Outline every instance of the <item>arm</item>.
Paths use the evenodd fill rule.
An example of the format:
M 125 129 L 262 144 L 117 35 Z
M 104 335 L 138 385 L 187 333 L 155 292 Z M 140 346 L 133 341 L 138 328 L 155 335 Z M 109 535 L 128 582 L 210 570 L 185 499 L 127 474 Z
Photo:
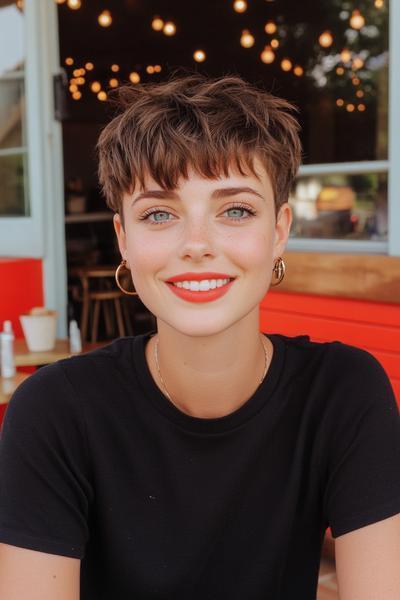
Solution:
M 0 598 L 7 600 L 55 600 L 79 600 L 80 594 L 80 559 L 45 553 L 0 543 Z
M 400 513 L 396 515 L 337 537 L 335 543 L 336 567 L 340 600 L 398 600 L 400 596 Z

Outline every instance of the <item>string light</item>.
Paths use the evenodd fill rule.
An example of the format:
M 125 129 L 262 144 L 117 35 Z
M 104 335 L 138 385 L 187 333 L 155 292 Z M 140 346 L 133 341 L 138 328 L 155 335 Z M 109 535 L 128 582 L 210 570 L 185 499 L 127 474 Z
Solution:
M 163 27 L 163 33 L 168 36 L 173 36 L 176 32 L 176 27 L 174 23 L 170 21 L 168 22 L 166 22 Z
M 67 57 L 65 60 L 65 64 L 69 66 L 73 65 L 74 63 L 74 59 L 71 57 Z
M 352 68 L 355 70 L 357 70 L 363 67 L 364 66 L 364 62 L 360 57 L 356 57 L 352 62 Z
M 112 64 L 111 67 L 111 71 L 116 72 L 117 72 L 121 69 L 120 68 L 118 64 Z
M 129 78 L 132 83 L 136 84 L 140 82 L 140 77 L 139 73 L 138 73 L 134 71 L 130 73 Z
M 83 85 L 85 82 L 85 78 L 83 77 L 79 77 L 76 79 L 76 83 L 79 85 Z
M 319 43 L 322 47 L 327 48 L 331 46 L 333 42 L 333 37 L 330 31 L 324 31 L 319 37 Z
M 157 73 L 161 72 L 162 68 L 161 65 L 154 65 L 154 71 Z
M 72 98 L 75 100 L 79 100 L 82 96 L 81 92 L 80 91 L 76 91 L 72 93 Z
M 236 12 L 241 13 L 242 13 L 246 11 L 248 7 L 246 0 L 235 0 L 233 4 L 233 8 Z
M 352 55 L 351 51 L 345 48 L 341 51 L 340 56 L 340 57 L 343 63 L 347 63 L 351 60 L 352 56 Z
M 101 90 L 101 86 L 100 82 L 96 81 L 93 81 L 90 87 L 92 92 L 97 93 Z
M 148 65 L 146 68 L 146 72 L 149 74 L 154 74 L 154 67 L 152 65 Z
M 93 63 L 89 62 L 88 61 L 85 65 L 85 69 L 89 71 L 93 70 L 94 66 Z
M 379 9 L 383 7 L 384 5 L 384 0 L 375 0 L 374 5 L 375 3 L 375 7 Z
M 356 95 L 359 99 L 360 98 L 364 97 L 364 91 L 362 90 L 358 90 L 356 91 Z
M 164 21 L 158 16 L 154 16 L 151 25 L 153 30 L 156 31 L 160 31 L 162 30 L 164 26 Z
M 355 86 L 360 84 L 360 79 L 357 77 L 353 77 L 352 80 L 353 85 L 355 85 Z
M 363 112 L 364 112 L 366 108 L 365 104 L 361 103 L 362 104 L 358 104 L 357 109 L 358 107 L 358 111 Z
M 343 75 L 345 71 L 344 68 L 339 66 L 339 67 L 336 68 L 336 73 L 339 75 Z
M 264 29 L 267 34 L 273 34 L 277 31 L 277 27 L 275 23 L 272 21 L 268 21 L 265 25 Z
M 81 8 L 81 0 L 67 0 L 67 4 L 69 8 L 73 10 L 77 10 Z
M 109 27 L 112 23 L 112 16 L 109 10 L 103 10 L 98 17 L 98 22 L 100 26 L 105 27 Z
M 336 105 L 339 107 L 342 107 L 344 104 L 344 100 L 342 98 L 338 98 L 336 101 Z
M 355 108 L 354 104 L 350 103 L 346 105 L 346 109 L 348 112 L 352 112 L 356 109 Z
M 270 45 L 265 45 L 264 49 L 260 55 L 260 57 L 263 63 L 267 64 L 271 64 L 275 59 L 275 54 L 272 49 Z
M 78 77 L 82 74 L 81 73 L 80 69 L 74 69 L 73 73 L 74 77 Z
M 78 90 L 78 86 L 76 84 L 72 84 L 69 86 L 69 90 L 71 93 L 79 91 Z
M 291 70 L 292 68 L 292 63 L 288 58 L 284 58 L 281 62 L 281 67 L 283 71 L 287 72 Z
M 193 53 L 193 57 L 196 62 L 204 62 L 206 58 L 206 55 L 204 51 L 200 49 L 198 49 Z
M 105 91 L 99 91 L 98 95 L 97 93 L 97 98 L 101 101 L 105 101 L 107 99 L 107 95 Z
M 354 9 L 350 18 L 349 22 L 350 26 L 354 29 L 359 30 L 365 25 L 365 19 L 358 9 Z
M 275 49 L 279 47 L 280 43 L 278 39 L 274 38 L 275 39 L 272 39 L 270 43 L 271 47 Z
M 293 69 L 295 75 L 300 77 L 301 76 L 302 76 L 304 72 L 303 68 L 299 65 L 298 65 L 294 67 L 294 71 Z
M 253 46 L 255 42 L 254 36 L 249 32 L 250 31 L 246 29 L 242 31 L 242 34 L 240 40 L 240 44 L 245 48 L 249 48 Z
M 118 79 L 114 78 L 111 78 L 109 81 L 109 85 L 111 88 L 115 88 L 117 87 L 119 82 L 118 83 Z

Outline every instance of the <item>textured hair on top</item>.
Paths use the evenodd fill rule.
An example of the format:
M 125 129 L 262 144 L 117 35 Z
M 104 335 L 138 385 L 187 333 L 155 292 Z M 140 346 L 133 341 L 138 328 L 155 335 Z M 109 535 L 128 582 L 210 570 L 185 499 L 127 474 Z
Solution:
M 150 175 L 163 189 L 176 189 L 180 177 L 187 178 L 189 166 L 202 176 L 212 179 L 228 175 L 230 169 L 235 168 L 243 175 L 251 173 L 257 176 L 254 167 L 254 158 L 260 159 L 270 178 L 274 194 L 276 214 L 282 204 L 287 201 L 290 189 L 300 163 L 301 151 L 298 123 L 292 113 L 296 110 L 289 102 L 258 89 L 237 76 L 226 76 L 211 78 L 198 74 L 175 76 L 164 82 L 120 87 L 116 103 L 120 111 L 102 131 L 97 144 L 99 163 L 99 181 L 108 206 L 122 215 L 122 201 L 124 194 L 132 194 L 138 185 L 144 189 L 146 175 Z

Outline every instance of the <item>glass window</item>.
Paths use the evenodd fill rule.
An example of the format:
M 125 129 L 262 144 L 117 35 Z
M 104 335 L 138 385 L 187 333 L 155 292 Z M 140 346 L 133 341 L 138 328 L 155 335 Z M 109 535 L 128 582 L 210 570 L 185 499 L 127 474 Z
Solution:
M 298 178 L 289 200 L 293 210 L 293 221 L 291 231 L 291 237 L 365 240 L 387 241 L 388 229 L 387 212 L 387 173 L 367 172 L 356 174 L 338 174 L 302 176 Z
M 24 18 L 21 2 L 0 7 L 0 216 L 28 216 L 29 210 L 27 175 L 27 159 L 25 109 L 24 74 Z

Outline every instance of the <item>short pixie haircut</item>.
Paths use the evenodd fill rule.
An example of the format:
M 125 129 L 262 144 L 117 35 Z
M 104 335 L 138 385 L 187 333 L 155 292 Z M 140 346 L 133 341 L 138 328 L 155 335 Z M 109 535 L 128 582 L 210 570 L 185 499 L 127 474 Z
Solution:
M 99 181 L 108 206 L 122 216 L 122 201 L 125 194 L 132 194 L 138 184 L 144 190 L 146 175 L 150 175 L 161 188 L 171 190 L 176 188 L 180 177 L 187 178 L 189 166 L 202 176 L 212 179 L 228 175 L 230 169 L 235 168 L 243 175 L 250 173 L 257 176 L 254 167 L 254 158 L 260 159 L 270 178 L 274 194 L 276 216 L 281 205 L 286 202 L 300 163 L 301 153 L 298 122 L 292 113 L 296 110 L 290 103 L 250 84 L 237 75 L 211 78 L 198 74 L 188 74 L 172 77 L 164 82 L 120 87 L 116 102 L 119 112 L 101 132 L 97 146 L 99 162 Z

